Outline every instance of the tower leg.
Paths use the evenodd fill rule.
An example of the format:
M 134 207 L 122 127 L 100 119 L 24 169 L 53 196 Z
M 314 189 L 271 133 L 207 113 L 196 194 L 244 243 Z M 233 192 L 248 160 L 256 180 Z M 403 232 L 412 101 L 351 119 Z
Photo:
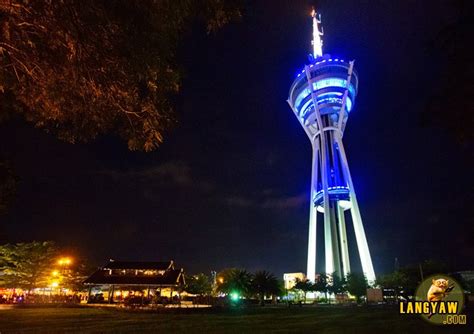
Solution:
M 337 222 L 336 217 L 338 204 L 337 201 L 330 201 L 330 208 L 331 230 L 332 241 L 333 253 L 333 263 L 334 271 L 336 275 L 342 278 L 341 262 L 338 235 Z
M 333 241 L 331 229 L 331 221 L 330 206 L 328 188 L 328 166 L 327 147 L 326 142 L 327 140 L 325 132 L 320 135 L 321 141 L 321 145 L 322 177 L 324 213 L 324 228 L 325 250 L 325 260 L 326 274 L 331 275 L 335 270 L 334 266 Z
M 341 244 L 342 268 L 343 275 L 346 276 L 351 270 L 350 271 L 350 266 L 348 246 L 347 235 L 345 221 L 344 213 L 344 209 L 338 205 L 337 205 L 339 232 Z
M 356 237 L 357 245 L 361 261 L 363 271 L 369 283 L 372 284 L 375 282 L 375 274 L 371 258 L 365 233 L 363 226 L 361 217 L 355 192 L 348 165 L 347 159 L 340 135 L 336 136 L 336 138 L 343 166 L 343 172 L 349 186 L 351 205 L 351 213 Z
M 316 264 L 316 251 L 317 233 L 316 235 L 317 227 L 317 212 L 316 208 L 314 204 L 314 197 L 317 190 L 318 173 L 319 153 L 319 149 L 318 140 L 317 138 L 313 146 L 313 155 L 311 184 L 310 199 L 310 214 L 309 225 L 308 248 L 307 271 L 307 277 L 311 282 L 315 282 Z

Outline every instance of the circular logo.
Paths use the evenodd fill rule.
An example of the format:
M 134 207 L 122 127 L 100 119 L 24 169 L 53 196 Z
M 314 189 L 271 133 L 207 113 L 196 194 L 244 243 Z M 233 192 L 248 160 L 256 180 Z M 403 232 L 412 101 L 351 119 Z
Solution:
M 436 274 L 425 279 L 418 287 L 415 294 L 415 298 L 417 302 L 421 302 L 422 310 L 421 317 L 434 324 L 451 324 L 454 318 L 456 319 L 457 315 L 460 314 L 464 306 L 464 294 L 461 285 L 451 277 L 443 274 Z

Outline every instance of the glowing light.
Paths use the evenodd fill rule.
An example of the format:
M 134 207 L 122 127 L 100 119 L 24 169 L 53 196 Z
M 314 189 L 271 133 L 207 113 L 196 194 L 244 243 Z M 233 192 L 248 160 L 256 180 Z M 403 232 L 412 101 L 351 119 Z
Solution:
M 52 272 L 52 276 L 58 276 L 59 274 L 59 272 L 55 270 L 55 271 Z
M 240 297 L 238 293 L 236 292 L 232 292 L 230 295 L 231 300 L 235 301 L 239 300 Z
M 58 260 L 58 264 L 62 266 L 70 265 L 72 263 L 72 259 L 68 257 L 63 257 Z
M 346 88 L 347 82 L 345 79 L 337 78 L 327 78 L 313 83 L 313 90 L 315 91 L 329 87 Z M 307 100 L 303 106 L 301 106 L 302 101 L 304 101 L 311 93 L 310 89 L 306 88 L 298 95 L 295 101 L 295 106 L 301 115 L 301 110 L 305 111 L 307 107 L 311 102 Z M 346 100 L 346 106 L 348 112 L 352 109 L 352 102 L 349 96 Z M 354 87 L 351 84 L 349 87 L 349 92 L 351 95 L 355 95 Z M 321 94 L 318 98 L 318 104 L 323 102 L 320 98 Z M 332 94 L 337 94 L 335 93 L 342 94 L 339 92 L 332 92 Z M 335 103 L 342 103 L 342 98 L 341 100 Z
M 322 47 L 323 43 L 321 37 L 323 34 L 323 32 L 321 32 L 320 33 L 318 24 L 322 23 L 321 22 L 320 15 L 317 14 L 315 10 L 313 9 L 311 14 L 313 19 L 313 38 L 312 42 L 313 48 L 313 55 L 314 59 L 318 59 L 317 58 L 322 56 L 323 54 Z
M 57 287 L 59 286 L 59 283 L 56 281 L 55 281 L 51 283 L 51 287 L 54 287 L 52 288 Z
M 351 202 L 347 200 L 341 200 L 337 203 L 339 203 L 339 206 L 345 210 L 350 209 L 351 207 Z

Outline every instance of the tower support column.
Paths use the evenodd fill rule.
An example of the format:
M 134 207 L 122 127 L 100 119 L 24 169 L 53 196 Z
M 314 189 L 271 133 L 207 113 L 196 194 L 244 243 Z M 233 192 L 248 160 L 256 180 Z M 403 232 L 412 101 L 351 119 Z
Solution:
M 346 227 L 345 222 L 344 210 L 338 203 L 337 207 L 338 219 L 339 232 L 341 245 L 342 269 L 343 275 L 346 276 L 351 271 L 350 268 L 349 254 L 348 247 Z
M 342 170 L 349 186 L 351 207 L 351 212 L 358 249 L 361 260 L 362 268 L 364 274 L 368 280 L 369 284 L 373 284 L 375 281 L 375 274 L 364 229 L 353 184 L 349 169 L 347 158 L 345 152 L 340 134 L 335 136 L 337 142 L 343 166 Z
M 317 210 L 314 204 L 314 197 L 317 191 L 318 174 L 319 154 L 319 139 L 315 139 L 315 141 L 312 146 L 313 146 L 313 157 L 311 175 L 310 202 L 310 210 L 308 245 L 307 272 L 307 277 L 311 282 L 315 282 L 316 266 L 316 254 L 317 232 Z

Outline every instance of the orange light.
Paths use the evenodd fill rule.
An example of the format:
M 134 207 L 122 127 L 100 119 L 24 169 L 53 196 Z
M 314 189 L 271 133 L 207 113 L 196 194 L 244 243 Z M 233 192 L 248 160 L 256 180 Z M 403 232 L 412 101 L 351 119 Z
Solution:
M 58 260 L 58 264 L 62 266 L 69 265 L 72 263 L 72 262 L 71 258 L 67 257 L 63 257 L 65 258 L 61 258 Z

